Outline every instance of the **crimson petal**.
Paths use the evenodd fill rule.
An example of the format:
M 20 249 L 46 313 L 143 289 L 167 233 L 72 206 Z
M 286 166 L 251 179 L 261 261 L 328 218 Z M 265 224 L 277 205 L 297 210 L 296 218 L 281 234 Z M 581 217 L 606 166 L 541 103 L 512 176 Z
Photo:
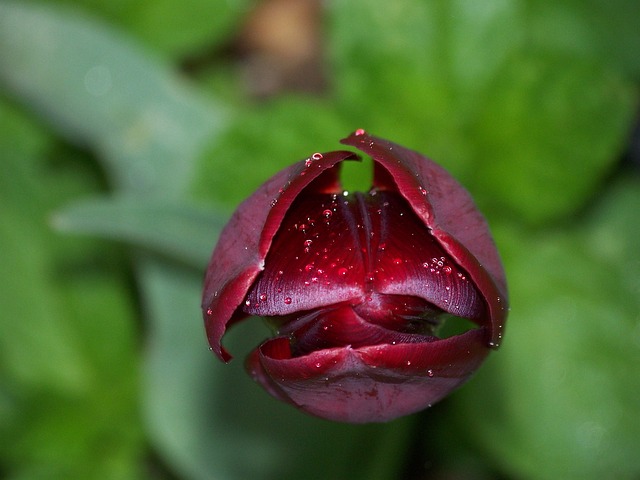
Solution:
M 480 327 L 455 337 L 434 342 L 374 345 L 357 349 L 346 347 L 319 350 L 301 357 L 292 357 L 288 339 L 280 337 L 267 341 L 250 355 L 247 361 L 247 370 L 271 395 L 313 415 L 332 420 L 354 423 L 374 422 L 384 422 L 400 416 L 416 412 L 438 401 L 467 380 L 482 362 L 490 350 L 485 347 L 485 332 Z
M 465 189 L 439 165 L 417 152 L 358 130 L 340 142 L 355 147 L 373 158 L 375 163 L 374 186 L 381 190 L 387 189 L 399 192 L 407 201 L 426 227 L 430 229 L 433 236 L 458 265 L 464 265 L 472 281 L 479 289 L 488 305 L 487 319 L 490 346 L 498 346 L 501 341 L 507 310 L 507 296 L 506 277 L 496 248 L 485 219 L 477 209 L 471 197 Z
M 237 310 L 253 282 L 264 266 L 264 260 L 269 249 L 274 235 L 278 229 L 289 207 L 302 190 L 315 180 L 317 188 L 327 192 L 332 190 L 341 191 L 338 176 L 338 169 L 331 169 L 342 161 L 358 159 L 356 155 L 347 151 L 335 151 L 323 155 L 315 154 L 279 172 L 265 183 L 239 206 L 221 233 L 210 260 L 205 278 L 202 305 L 209 343 L 213 351 L 224 361 L 228 361 L 232 358 L 220 344 L 228 324 L 243 319 L 247 315 Z

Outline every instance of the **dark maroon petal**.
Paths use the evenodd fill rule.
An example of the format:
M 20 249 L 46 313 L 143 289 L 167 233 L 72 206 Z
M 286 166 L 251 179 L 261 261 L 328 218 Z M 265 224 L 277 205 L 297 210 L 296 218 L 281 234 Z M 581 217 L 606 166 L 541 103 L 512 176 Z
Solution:
M 346 304 L 342 304 L 330 308 L 314 310 L 285 325 L 279 333 L 290 338 L 292 343 L 290 350 L 292 356 L 301 356 L 306 355 L 316 350 L 347 346 L 354 348 L 383 344 L 418 343 L 438 340 L 436 336 L 411 331 L 411 325 L 403 315 L 406 311 L 391 313 L 384 319 L 388 324 L 384 325 L 369 322 L 358 314 L 358 309 Z M 406 297 L 393 297 L 394 303 L 401 303 Z M 389 322 L 395 317 L 398 321 L 393 323 Z M 410 302 L 413 297 L 407 297 Z M 435 324 L 430 327 L 435 328 Z
M 252 286 L 243 309 L 248 314 L 266 316 L 280 316 L 348 301 L 355 305 L 370 301 L 372 292 L 400 295 L 413 295 L 429 302 L 443 311 L 477 320 L 487 317 L 483 299 L 462 268 L 454 262 L 399 193 L 385 191 L 354 195 L 316 194 L 305 192 L 292 205 L 275 237 L 265 263 L 265 269 Z
M 282 337 L 267 341 L 247 359 L 247 369 L 254 379 L 275 397 L 288 402 L 309 413 L 327 419 L 355 423 L 382 422 L 423 409 L 438 401 L 464 382 L 480 365 L 490 350 L 486 348 L 484 331 L 480 327 L 455 337 L 423 343 L 385 344 L 358 348 L 344 347 L 320 350 L 305 356 L 291 358 L 288 339 Z
M 229 323 L 240 319 L 245 315 L 237 311 L 251 285 L 264 266 L 264 260 L 271 245 L 272 239 L 291 204 L 300 193 L 313 182 L 316 190 L 328 193 L 341 191 L 338 179 L 338 168 L 331 168 L 343 160 L 358 158 L 352 152 L 337 151 L 322 155 L 316 154 L 281 171 L 269 180 L 239 206 L 224 229 L 212 254 L 205 279 L 202 303 L 206 330 L 211 348 L 222 359 L 227 361 L 232 357 L 221 347 L 221 339 Z
M 485 321 L 488 328 L 490 345 L 497 346 L 500 342 L 506 314 L 507 292 L 505 274 L 485 219 L 477 209 L 471 197 L 462 186 L 441 167 L 422 155 L 396 144 L 367 134 L 359 130 L 340 142 L 355 147 L 372 157 L 377 164 L 374 173 L 374 186 L 379 189 L 397 191 L 408 201 L 414 211 L 452 259 L 466 270 L 469 277 L 481 292 L 488 305 L 488 316 Z
M 358 239 L 358 229 L 349 204 L 341 194 L 315 194 L 306 191 L 295 200 L 282 223 L 265 262 L 266 268 L 256 281 L 249 293 L 244 311 L 253 315 L 268 316 L 284 315 L 351 300 L 357 303 L 364 295 L 364 266 Z

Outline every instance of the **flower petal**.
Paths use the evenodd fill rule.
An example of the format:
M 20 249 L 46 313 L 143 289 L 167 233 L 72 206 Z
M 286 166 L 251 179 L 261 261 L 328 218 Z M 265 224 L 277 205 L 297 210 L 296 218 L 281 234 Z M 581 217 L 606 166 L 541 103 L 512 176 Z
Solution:
M 449 313 L 478 321 L 486 317 L 486 308 L 483 299 L 463 269 L 455 263 L 417 216 L 408 203 L 397 191 L 374 191 L 370 194 L 358 193 L 354 195 L 316 194 L 305 191 L 293 203 L 275 236 L 265 262 L 266 268 L 251 287 L 244 308 L 245 313 L 262 316 L 282 316 L 348 301 L 355 305 L 371 301 L 374 293 L 416 296 Z
M 247 368 L 252 377 L 275 397 L 293 404 L 302 410 L 314 415 L 331 420 L 355 423 L 382 422 L 423 409 L 438 401 L 464 382 L 480 365 L 490 350 L 486 348 L 484 328 L 478 328 L 455 337 L 421 343 L 387 344 L 357 348 L 345 347 L 320 350 L 305 356 L 292 358 L 288 338 L 280 337 L 266 342 L 247 358 Z
M 401 193 L 415 212 L 454 261 L 465 268 L 471 279 L 480 290 L 488 305 L 487 323 L 490 346 L 497 346 L 501 341 L 507 310 L 507 291 L 505 274 L 485 219 L 477 209 L 472 199 L 463 187 L 440 166 L 418 153 L 391 142 L 369 135 L 365 132 L 358 130 L 340 142 L 353 146 L 372 157 L 376 165 L 374 172 L 374 186 L 380 190 L 391 189 Z
M 221 339 L 229 323 L 240 320 L 247 315 L 237 310 L 252 283 L 263 268 L 264 260 L 271 244 L 273 237 L 294 199 L 313 182 L 317 191 L 339 190 L 338 169 L 332 169 L 335 165 L 344 160 L 359 158 L 352 153 L 345 151 L 336 151 L 322 155 L 316 154 L 281 171 L 271 178 L 239 206 L 222 232 L 217 245 L 212 254 L 205 279 L 202 303 L 206 330 L 211 348 L 221 359 L 228 361 L 232 357 L 221 347 Z

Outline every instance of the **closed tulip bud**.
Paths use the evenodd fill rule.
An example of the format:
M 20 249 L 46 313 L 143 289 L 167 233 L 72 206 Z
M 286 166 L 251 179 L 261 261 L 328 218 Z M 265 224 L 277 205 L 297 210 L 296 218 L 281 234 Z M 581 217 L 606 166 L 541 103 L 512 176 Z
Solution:
M 499 257 L 486 223 L 466 190 L 438 165 L 418 153 L 358 130 L 342 141 L 373 158 L 373 184 L 370 192 L 344 192 L 339 177 L 341 162 L 359 158 L 350 151 L 319 152 L 277 173 L 240 205 L 221 234 L 207 270 L 202 304 L 208 339 L 213 351 L 225 362 L 232 358 L 220 344 L 227 327 L 250 316 L 266 317 L 276 329 L 275 336 L 261 344 L 247 359 L 248 373 L 272 395 L 310 414 L 332 420 L 357 423 L 385 421 L 429 407 L 466 381 L 501 340 L 507 310 L 506 281 Z M 452 336 L 438 336 L 442 323 L 457 318 L 469 319 L 472 328 Z

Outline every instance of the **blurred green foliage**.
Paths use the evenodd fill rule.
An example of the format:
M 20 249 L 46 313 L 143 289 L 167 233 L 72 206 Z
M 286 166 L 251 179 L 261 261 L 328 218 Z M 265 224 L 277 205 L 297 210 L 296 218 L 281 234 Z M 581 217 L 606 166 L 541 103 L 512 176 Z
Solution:
M 411 461 L 432 465 L 424 477 L 455 473 L 462 478 L 591 479 L 640 477 L 640 413 L 638 409 L 640 350 L 640 173 L 619 163 L 637 114 L 640 71 L 640 4 L 635 1 L 418 0 L 330 2 L 324 6 L 323 33 L 329 89 L 322 95 L 284 93 L 259 102 L 247 98 L 237 69 L 222 61 L 186 80 L 177 67 L 185 58 L 227 45 L 256 1 L 242 0 L 136 1 L 62 0 L 45 3 L 0 0 L 0 270 L 0 476 L 11 479 L 113 478 L 258 479 L 396 479 Z M 311 153 L 339 148 L 338 140 L 359 127 L 429 155 L 450 170 L 471 191 L 491 223 L 508 271 L 512 309 L 504 343 L 467 386 L 430 411 L 383 425 L 349 426 L 309 418 L 267 396 L 243 374 L 241 359 L 224 367 L 207 350 L 199 309 L 201 277 L 217 234 L 232 208 L 275 171 Z M 239 355 L 256 346 L 267 333 L 257 321 L 232 329 L 227 346 Z M 363 182 L 351 168 L 349 182 Z

